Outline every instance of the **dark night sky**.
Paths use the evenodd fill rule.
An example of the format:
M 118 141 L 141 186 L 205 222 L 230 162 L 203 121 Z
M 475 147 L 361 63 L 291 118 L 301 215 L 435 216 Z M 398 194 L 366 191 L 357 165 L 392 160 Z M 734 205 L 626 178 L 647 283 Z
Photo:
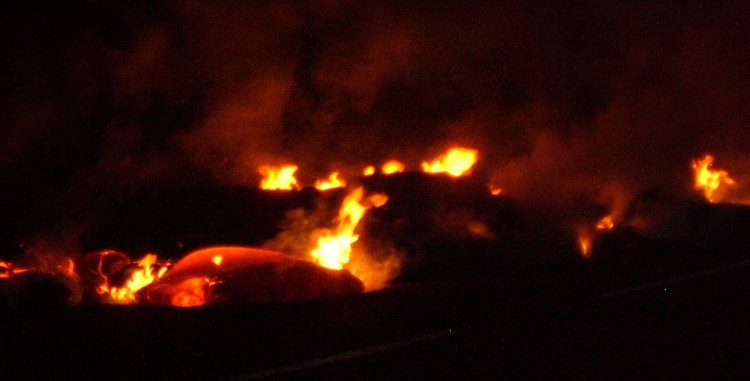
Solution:
M 750 74 L 750 5 L 743 1 L 702 2 L 600 1 L 475 1 L 466 3 L 317 1 L 250 5 L 244 1 L 88 1 L 10 3 L 0 7 L 0 134 L 4 143 L 0 156 L 1 212 L 6 241 L 85 215 L 87 210 L 146 188 L 175 188 L 203 183 L 257 186 L 259 164 L 291 161 L 300 164 L 301 177 L 311 179 L 337 167 L 353 175 L 365 165 L 396 157 L 413 167 L 454 143 L 477 147 L 481 153 L 480 165 L 513 197 L 556 204 L 583 196 L 605 203 L 654 186 L 676 191 L 690 191 L 690 160 L 709 151 L 739 179 L 750 174 Z

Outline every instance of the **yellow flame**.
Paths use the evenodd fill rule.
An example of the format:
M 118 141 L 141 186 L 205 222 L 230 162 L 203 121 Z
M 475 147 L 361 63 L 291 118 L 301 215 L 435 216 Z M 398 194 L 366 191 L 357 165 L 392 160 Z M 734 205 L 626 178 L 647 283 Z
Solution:
M 431 162 L 422 162 L 422 170 L 427 173 L 446 173 L 454 177 L 458 177 L 463 175 L 470 170 L 477 161 L 478 151 L 471 149 L 456 147 L 458 148 L 453 148 L 443 155 L 438 157 Z
M 386 175 L 387 175 L 404 172 L 405 168 L 404 164 L 396 160 L 391 160 L 387 162 L 381 167 L 381 169 L 382 173 Z
M 692 167 L 694 171 L 695 177 L 694 185 L 695 189 L 702 191 L 706 199 L 711 202 L 715 202 L 719 201 L 715 195 L 716 190 L 723 184 L 734 184 L 735 182 L 729 175 L 727 171 L 723 170 L 710 169 L 713 163 L 714 157 L 710 155 L 706 155 L 703 159 L 694 160 L 692 163 Z
M 223 260 L 223 256 L 219 255 L 215 255 L 217 256 L 212 257 L 212 261 L 215 265 L 220 266 Z
M 344 180 L 338 178 L 339 172 L 334 172 L 329 175 L 328 179 L 324 180 L 316 180 L 315 188 L 322 191 L 331 189 L 344 187 L 346 184 Z
M 310 252 L 310 254 L 314 261 L 324 267 L 335 269 L 341 269 L 350 261 L 352 249 L 351 245 L 358 240 L 359 236 L 353 232 L 369 208 L 381 206 L 386 203 L 388 199 L 386 195 L 382 194 L 374 194 L 367 198 L 365 203 L 362 202 L 363 192 L 363 188 L 359 187 L 346 196 L 339 211 L 338 222 L 338 227 L 334 231 L 328 230 L 324 231 L 317 239 L 317 247 Z
M 168 267 L 156 265 L 157 260 L 157 256 L 153 254 L 147 254 L 137 262 L 138 268 L 125 283 L 124 287 L 110 287 L 108 279 L 99 288 L 100 293 L 109 295 L 111 301 L 120 304 L 130 304 L 136 301 L 135 295 L 138 290 L 152 283 L 166 272 Z
M 368 166 L 364 168 L 362 173 L 363 173 L 364 176 L 372 176 L 375 172 L 375 167 L 373 166 Z
M 597 230 L 610 230 L 614 228 L 613 216 L 612 215 L 608 215 L 606 216 L 605 216 L 597 222 L 596 227 Z
M 266 190 L 291 190 L 300 188 L 294 175 L 298 167 L 295 165 L 287 165 L 278 167 L 268 166 L 261 166 L 258 171 L 264 176 L 260 184 L 260 188 Z

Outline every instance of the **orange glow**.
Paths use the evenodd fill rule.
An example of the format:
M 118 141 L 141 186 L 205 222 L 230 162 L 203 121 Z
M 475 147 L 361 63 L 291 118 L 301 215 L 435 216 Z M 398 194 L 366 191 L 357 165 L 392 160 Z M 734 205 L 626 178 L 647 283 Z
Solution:
M 405 165 L 402 163 L 396 160 L 391 160 L 387 162 L 381 167 L 381 169 L 382 173 L 386 175 L 394 174 L 403 172 L 405 169 Z
M 10 262 L 6 262 L 0 261 L 0 279 L 10 278 L 14 275 L 23 273 L 28 271 L 31 269 L 20 267 Z
M 585 259 L 586 259 L 590 258 L 592 253 L 591 254 L 592 244 L 591 239 L 586 236 L 582 235 L 580 236 L 579 237 L 579 248 L 581 253 L 581 257 Z
M 105 279 L 105 283 L 99 286 L 99 293 L 108 295 L 111 301 L 118 304 L 128 304 L 135 303 L 136 299 L 135 295 L 137 291 L 153 282 L 157 279 L 164 275 L 169 267 L 157 265 L 157 256 L 153 254 L 148 254 L 137 262 L 138 269 L 134 271 L 123 287 L 113 287 L 109 285 L 109 280 Z
M 0 261 L 0 279 L 4 278 L 8 278 L 11 276 L 12 272 L 11 268 L 9 263 L 4 262 Z
M 493 185 L 489 185 L 490 194 L 493 196 L 497 196 L 501 194 L 503 190 L 502 188 Z
M 702 159 L 692 161 L 692 166 L 695 176 L 694 185 L 695 189 L 702 191 L 706 199 L 710 202 L 717 202 L 719 200 L 715 193 L 722 184 L 735 184 L 734 180 L 730 178 L 728 172 L 723 170 L 710 169 L 713 163 L 714 157 L 710 155 L 707 155 Z
M 375 167 L 373 166 L 368 166 L 364 168 L 363 173 L 364 176 L 372 176 L 375 172 Z
M 339 213 L 338 222 L 338 227 L 333 231 L 327 230 L 317 238 L 317 247 L 309 253 L 315 262 L 324 267 L 335 269 L 342 269 L 350 260 L 352 250 L 351 245 L 358 240 L 359 236 L 353 232 L 369 208 L 382 206 L 388 199 L 386 195 L 382 194 L 374 194 L 367 198 L 365 203 L 362 202 L 363 192 L 363 188 L 359 187 L 346 196 L 343 202 Z
M 324 180 L 316 180 L 315 188 L 322 191 L 331 189 L 344 187 L 346 185 L 345 181 L 338 178 L 339 172 L 334 172 L 329 175 L 328 179 Z
M 171 297 L 169 301 L 171 306 L 180 307 L 197 307 L 205 305 L 208 300 L 207 290 L 215 283 L 204 277 L 192 277 L 187 279 L 186 279 L 174 288 L 175 292 Z
M 446 173 L 454 177 L 458 177 L 463 175 L 469 171 L 477 161 L 478 151 L 472 149 L 462 148 L 452 148 L 445 154 L 436 158 L 436 159 L 431 162 L 422 162 L 422 170 L 427 173 Z
M 296 165 L 286 165 L 281 167 L 261 166 L 258 171 L 264 176 L 260 184 L 261 189 L 270 190 L 291 190 L 300 188 L 294 175 L 298 168 Z
M 220 266 L 223 260 L 223 256 L 219 255 L 212 257 L 212 261 L 215 265 Z
M 609 215 L 605 216 L 597 222 L 596 229 L 601 231 L 602 230 L 610 230 L 614 228 L 614 224 L 612 215 Z

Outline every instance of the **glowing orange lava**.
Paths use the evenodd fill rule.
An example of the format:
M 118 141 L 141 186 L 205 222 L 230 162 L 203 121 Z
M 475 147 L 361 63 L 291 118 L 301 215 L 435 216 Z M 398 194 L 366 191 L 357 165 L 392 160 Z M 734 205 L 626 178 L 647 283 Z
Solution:
M 260 184 L 260 188 L 266 190 L 292 190 L 300 188 L 295 177 L 295 173 L 298 168 L 296 165 L 287 165 L 278 167 L 268 166 L 261 166 L 258 171 L 264 176 Z
M 454 177 L 460 177 L 469 171 L 477 161 L 478 154 L 478 150 L 456 147 L 458 148 L 453 148 L 443 155 L 438 157 L 431 162 L 422 162 L 422 170 L 427 173 L 446 173 Z
M 362 187 L 359 187 L 346 196 L 339 211 L 338 226 L 334 231 L 327 230 L 317 238 L 317 247 L 309 253 L 315 262 L 324 267 L 335 269 L 342 269 L 350 260 L 352 250 L 351 245 L 358 240 L 359 236 L 354 232 L 361 219 L 369 208 L 381 206 L 387 202 L 388 198 L 385 194 L 375 194 L 362 201 L 364 191 Z
M 381 167 L 381 169 L 382 173 L 386 175 L 387 175 L 404 172 L 405 168 L 404 164 L 396 160 L 391 160 L 387 162 Z
M 706 155 L 703 159 L 694 160 L 692 163 L 692 167 L 695 175 L 694 185 L 695 189 L 702 191 L 706 199 L 711 202 L 716 202 L 720 200 L 715 193 L 723 184 L 735 184 L 735 182 L 729 175 L 727 171 L 723 170 L 712 169 L 711 167 L 713 163 L 714 157 L 710 155 Z
M 323 180 L 316 180 L 315 188 L 322 191 L 332 189 L 344 187 L 346 184 L 344 180 L 338 178 L 339 172 L 332 172 L 327 179 Z

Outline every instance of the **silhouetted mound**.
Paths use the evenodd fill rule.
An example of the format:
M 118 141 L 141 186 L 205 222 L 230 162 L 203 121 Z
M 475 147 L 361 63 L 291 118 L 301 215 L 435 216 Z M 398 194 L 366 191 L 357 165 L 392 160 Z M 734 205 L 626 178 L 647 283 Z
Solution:
M 300 300 L 321 299 L 360 293 L 364 290 L 363 284 L 346 270 L 332 270 L 321 267 L 313 263 L 276 252 L 244 247 L 214 247 L 196 251 L 183 258 L 158 281 L 140 291 L 139 296 L 142 303 L 188 307 L 219 303 L 236 304 L 266 302 L 282 302 Z

